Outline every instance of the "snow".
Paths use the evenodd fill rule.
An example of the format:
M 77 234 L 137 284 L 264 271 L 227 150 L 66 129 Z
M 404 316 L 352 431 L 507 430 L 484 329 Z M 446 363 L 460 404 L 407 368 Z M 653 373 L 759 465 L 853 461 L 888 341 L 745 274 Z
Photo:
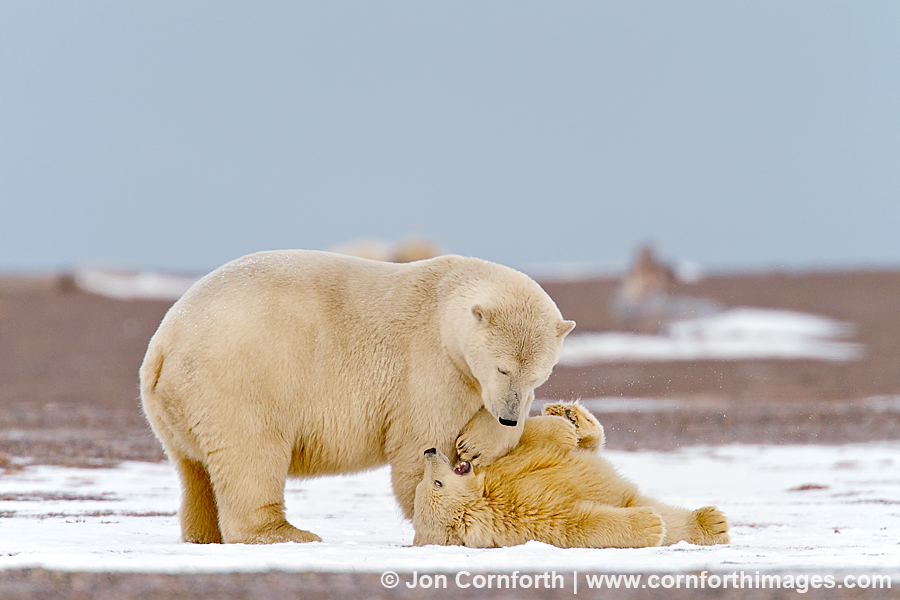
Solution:
M 713 504 L 725 511 L 732 525 L 732 544 L 707 548 L 681 543 L 671 547 L 636 549 L 560 549 L 535 542 L 505 549 L 471 549 L 460 547 L 412 547 L 413 529 L 401 516 L 390 491 L 389 471 L 385 468 L 357 475 L 288 482 L 286 496 L 289 521 L 320 534 L 324 543 L 259 546 L 182 544 L 179 540 L 177 480 L 170 464 L 127 462 L 113 468 L 82 469 L 32 465 L 0 475 L 0 569 L 42 568 L 62 570 L 148 572 L 256 572 L 274 569 L 290 571 L 439 572 L 586 571 L 625 572 L 742 571 L 858 571 L 900 573 L 900 443 L 869 443 L 839 446 L 748 446 L 688 447 L 675 452 L 606 452 L 612 461 L 647 492 L 672 503 L 692 507 Z
M 78 287 L 86 291 L 119 300 L 149 299 L 164 300 L 177 300 L 197 281 L 198 277 L 182 276 L 147 271 L 135 272 L 126 272 L 96 269 L 83 269 L 75 273 L 75 282 Z
M 749 308 L 736 308 L 712 315 L 668 324 L 661 335 L 646 335 L 616 332 L 575 334 L 568 335 L 564 343 L 559 364 L 573 366 L 604 362 L 655 361 L 716 359 L 789 359 L 806 358 L 839 361 L 853 360 L 862 357 L 863 345 L 842 340 L 852 333 L 852 326 L 820 316 L 790 311 Z

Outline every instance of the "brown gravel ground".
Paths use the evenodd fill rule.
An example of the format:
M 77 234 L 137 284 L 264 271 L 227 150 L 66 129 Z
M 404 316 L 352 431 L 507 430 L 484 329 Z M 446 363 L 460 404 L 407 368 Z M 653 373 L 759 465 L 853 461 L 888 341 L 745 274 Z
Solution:
M 842 363 L 808 360 L 701 361 L 605 364 L 586 367 L 558 367 L 538 396 L 551 399 L 626 397 L 653 399 L 639 410 L 611 412 L 601 399 L 588 401 L 605 426 L 610 448 L 667 450 L 691 444 L 758 443 L 839 443 L 900 439 L 900 271 L 843 271 L 712 275 L 696 284 L 677 284 L 675 294 L 713 299 L 725 305 L 788 309 L 816 313 L 856 325 L 854 340 L 867 346 L 863 359 Z M 164 458 L 139 409 L 136 373 L 148 341 L 171 303 L 155 301 L 118 301 L 75 291 L 65 277 L 0 277 L 0 465 L 10 457 L 23 457 L 37 463 L 101 467 L 123 460 L 159 461 Z M 171 575 L 50 572 L 41 569 L 0 572 L 0 598 L 229 598 L 422 597 L 409 590 L 383 590 L 375 575 L 306 573 Z M 578 332 L 622 329 L 606 309 L 617 282 L 612 278 L 579 281 L 542 281 L 566 317 L 578 322 Z M 605 591 L 604 598 L 709 598 L 715 590 Z M 433 592 L 434 597 L 561 597 L 562 590 L 531 591 L 526 594 L 482 591 L 470 593 L 450 589 Z M 744 590 L 728 597 L 749 598 L 794 597 L 792 591 Z M 857 590 L 858 597 L 900 597 L 900 592 Z M 815 590 L 815 597 L 854 598 L 844 590 Z
M 862 600 L 900 598 L 900 588 L 884 589 L 810 589 L 803 595 L 792 589 L 752 589 L 723 591 L 719 589 L 649 589 L 633 590 L 617 589 L 591 590 L 580 584 L 576 597 L 571 586 L 571 573 L 566 575 L 566 589 L 522 589 L 480 590 L 456 588 L 451 575 L 446 589 L 404 589 L 403 584 L 389 591 L 381 585 L 378 574 L 268 572 L 260 574 L 213 574 L 177 575 L 110 573 L 75 573 L 30 569 L 26 570 L 0 572 L 0 596 L 5 600 L 105 600 L 173 599 L 262 600 L 378 599 L 412 600 L 422 598 L 455 600 L 465 598 L 490 598 L 494 600 L 559 600 L 563 598 L 588 598 L 618 600 L 639 598 L 643 600 L 703 600 L 724 597 L 735 600 L 783 600 L 800 598 Z M 584 574 L 579 573 L 582 583 Z

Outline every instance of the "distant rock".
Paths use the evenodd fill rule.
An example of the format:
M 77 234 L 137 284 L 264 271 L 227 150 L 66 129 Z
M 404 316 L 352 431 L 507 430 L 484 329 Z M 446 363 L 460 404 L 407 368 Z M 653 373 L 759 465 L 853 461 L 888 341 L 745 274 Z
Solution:
M 716 302 L 706 299 L 671 295 L 671 288 L 679 280 L 674 269 L 657 258 L 651 246 L 645 245 L 640 248 L 634 262 L 629 270 L 623 277 L 610 302 L 609 310 L 611 315 L 629 329 L 642 332 L 657 332 L 669 322 L 681 319 L 708 316 L 721 311 L 722 307 Z

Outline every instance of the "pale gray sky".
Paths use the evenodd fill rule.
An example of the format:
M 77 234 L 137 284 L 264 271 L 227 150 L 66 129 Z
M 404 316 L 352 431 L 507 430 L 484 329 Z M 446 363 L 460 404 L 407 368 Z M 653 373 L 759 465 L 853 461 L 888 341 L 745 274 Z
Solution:
M 711 268 L 819 267 L 900 263 L 900 2 L 747 1 L 673 2 L 281 2 L 85 1 L 70 3 L 5 0 L 0 12 L 0 270 L 49 270 L 93 263 L 202 272 L 252 250 L 294 247 L 321 249 L 355 238 L 425 235 L 454 251 L 520 267 L 549 262 L 621 263 L 645 240 L 653 240 L 666 258 L 694 260 Z

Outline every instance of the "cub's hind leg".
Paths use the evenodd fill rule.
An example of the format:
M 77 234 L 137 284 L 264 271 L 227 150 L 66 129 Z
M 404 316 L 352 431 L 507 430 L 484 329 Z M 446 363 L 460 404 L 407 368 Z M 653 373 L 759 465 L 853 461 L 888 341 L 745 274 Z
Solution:
M 653 509 L 645 507 L 622 508 L 591 502 L 580 502 L 575 505 L 572 521 L 567 529 L 569 536 L 567 547 L 618 548 L 633 548 L 659 546 L 663 541 L 666 531 L 666 527 L 661 517 Z
M 730 540 L 728 533 L 729 527 L 726 516 L 717 508 L 709 506 L 693 510 L 666 504 L 645 496 L 640 496 L 633 501 L 632 506 L 644 506 L 652 508 L 661 516 L 666 525 L 666 535 L 662 545 L 670 545 L 683 540 L 693 544 L 702 545 L 728 544 Z

